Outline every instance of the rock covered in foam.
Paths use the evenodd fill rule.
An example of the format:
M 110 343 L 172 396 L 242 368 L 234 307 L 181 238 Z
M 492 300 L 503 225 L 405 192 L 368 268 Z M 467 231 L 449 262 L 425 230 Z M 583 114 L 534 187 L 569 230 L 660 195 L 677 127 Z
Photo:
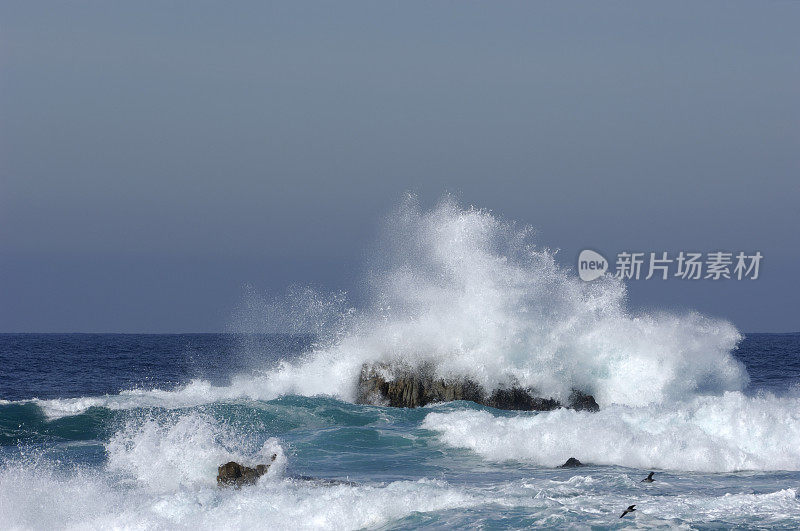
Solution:
M 363 365 L 360 373 L 357 391 L 357 403 L 412 408 L 424 406 L 431 403 L 466 400 L 498 409 L 532 411 L 549 411 L 562 407 L 566 407 L 577 410 L 598 411 L 599 407 L 593 397 L 578 390 L 573 389 L 566 406 L 556 399 L 537 396 L 535 390 L 516 386 L 494 389 L 490 394 L 478 383 L 466 377 L 445 379 L 436 377 L 433 366 L 427 364 L 416 368 L 406 366 L 378 363 Z
M 247 467 L 236 462 L 231 461 L 218 467 L 217 485 L 222 486 L 238 488 L 242 486 L 255 484 L 260 477 L 267 473 L 270 464 L 259 464 L 254 468 Z M 275 461 L 277 454 L 273 454 L 270 461 Z
M 600 410 L 599 406 L 592 395 L 586 394 L 576 389 L 573 389 L 568 401 L 568 408 L 580 411 L 587 411 L 596 412 Z

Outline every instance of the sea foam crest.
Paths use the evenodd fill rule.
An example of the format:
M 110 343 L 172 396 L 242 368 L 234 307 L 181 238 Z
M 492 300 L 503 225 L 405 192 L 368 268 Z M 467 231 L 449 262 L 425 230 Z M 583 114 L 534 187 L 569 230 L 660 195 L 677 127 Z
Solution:
M 266 478 L 280 477 L 285 467 L 287 459 L 277 439 L 271 438 L 259 444 L 254 440 L 248 440 L 247 435 L 231 429 L 208 415 L 193 412 L 159 417 L 148 417 L 131 420 L 106 443 L 107 467 L 110 472 L 122 474 L 154 491 L 170 492 L 182 487 L 197 485 L 214 486 L 218 465 L 234 460 L 252 466 L 261 463 L 270 463 Z M 275 462 L 270 458 L 276 454 Z
M 443 376 L 471 376 L 489 388 L 514 383 L 537 388 L 542 394 L 564 398 L 573 386 L 593 394 L 601 406 L 614 403 L 632 405 L 667 402 L 699 394 L 741 390 L 749 380 L 744 369 L 730 354 L 742 337 L 730 323 L 693 313 L 632 313 L 626 309 L 626 288 L 622 281 L 608 277 L 587 284 L 555 261 L 555 252 L 533 245 L 531 228 L 500 220 L 485 209 L 462 208 L 448 197 L 431 210 L 421 210 L 410 197 L 390 219 L 371 265 L 369 305 L 333 343 L 321 347 L 301 363 L 285 365 L 269 378 L 272 392 L 325 393 L 352 400 L 359 366 L 368 361 L 399 361 L 412 364 L 431 362 Z
M 133 390 L 115 396 L 37 401 L 49 417 L 77 414 L 91 405 L 123 409 L 145 406 L 178 407 L 234 399 L 270 400 L 286 394 L 335 396 L 344 400 L 355 400 L 358 374 L 363 363 L 379 361 L 434 365 L 441 376 L 469 376 L 489 388 L 511 384 L 535 387 L 540 394 L 564 399 L 573 387 L 593 395 L 602 408 L 611 404 L 638 405 L 668 403 L 696 396 L 742 390 L 749 380 L 744 367 L 731 354 L 742 337 L 731 323 L 693 313 L 635 313 L 627 309 L 625 284 L 608 276 L 589 283 L 581 281 L 573 271 L 556 263 L 554 251 L 534 245 L 532 229 L 499 219 L 487 210 L 461 207 L 449 197 L 430 210 L 420 208 L 412 196 L 390 218 L 369 265 L 367 302 L 357 313 L 336 293 L 330 301 L 310 290 L 295 290 L 290 303 L 280 304 L 281 322 L 307 323 L 320 339 L 312 351 L 293 361 L 283 360 L 259 373 L 235 376 L 230 386 L 214 386 L 200 379 L 173 390 Z M 252 313 L 265 305 L 258 303 L 237 314 L 241 321 L 233 330 L 261 332 L 270 324 Z
M 551 467 L 559 465 L 574 456 L 584 463 L 632 467 L 712 472 L 730 472 L 742 470 L 800 470 L 800 399 L 767 395 L 750 397 L 738 392 L 728 392 L 721 396 L 703 396 L 672 404 L 635 407 L 615 405 L 604 408 L 597 413 L 579 412 L 567 409 L 515 416 L 496 416 L 487 411 L 432 412 L 425 417 L 423 427 L 437 432 L 442 442 L 451 446 L 467 448 L 490 461 L 516 460 Z

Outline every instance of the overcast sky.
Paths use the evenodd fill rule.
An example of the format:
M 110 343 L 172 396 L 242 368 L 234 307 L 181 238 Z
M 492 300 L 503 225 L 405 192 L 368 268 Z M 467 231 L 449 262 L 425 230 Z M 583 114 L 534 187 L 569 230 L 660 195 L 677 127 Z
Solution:
M 450 191 L 463 202 L 536 227 L 540 243 L 560 249 L 559 259 L 569 266 L 587 246 L 611 256 L 620 251 L 760 251 L 765 256 L 758 281 L 631 281 L 630 302 L 634 308 L 690 308 L 729 319 L 742 331 L 800 331 L 799 229 L 800 219 L 800 8 L 799 2 L 366 2 L 291 2 L 0 2 L 0 331 L 107 331 L 130 332 L 215 331 L 225 328 L 247 282 L 267 293 L 279 293 L 291 283 L 351 292 L 357 302 L 365 251 L 373 244 L 383 220 L 410 189 L 428 206 Z

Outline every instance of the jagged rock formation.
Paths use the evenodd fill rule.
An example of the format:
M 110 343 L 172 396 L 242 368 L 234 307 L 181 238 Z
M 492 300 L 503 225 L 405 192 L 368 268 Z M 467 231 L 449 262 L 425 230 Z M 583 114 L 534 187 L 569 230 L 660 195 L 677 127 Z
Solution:
M 544 398 L 533 395 L 532 390 L 515 387 L 507 389 L 495 389 L 487 401 L 479 402 L 497 409 L 533 411 L 549 411 L 562 407 L 558 401 L 551 398 Z
M 466 400 L 482 403 L 484 396 L 483 388 L 474 381 L 467 379 L 454 380 L 434 379 L 432 367 L 424 366 L 417 370 L 406 368 L 392 368 L 384 364 L 370 366 L 366 364 L 362 368 L 359 381 L 357 402 L 395 407 L 420 407 L 429 403 Z M 394 378 L 388 375 L 394 373 Z
M 573 457 L 570 457 L 564 464 L 558 467 L 559 468 L 571 468 L 585 466 L 579 460 Z
M 578 390 L 573 389 L 568 400 L 568 407 L 580 411 L 582 410 L 594 412 L 599 411 L 599 406 L 592 395 L 586 394 Z
M 415 369 L 409 367 L 391 366 L 383 364 L 363 364 L 358 381 L 357 403 L 415 408 L 431 403 L 464 400 L 500 409 L 534 411 L 548 411 L 561 407 L 567 407 L 578 410 L 598 411 L 599 407 L 593 397 L 578 390 L 573 389 L 566 406 L 557 400 L 538 396 L 534 390 L 529 388 L 513 387 L 493 390 L 489 395 L 479 383 L 468 378 L 448 379 L 436 378 L 432 367 L 427 364 Z
M 246 485 L 251 485 L 256 483 L 259 477 L 263 476 L 269 469 L 270 464 L 260 464 L 253 468 L 247 467 L 233 461 L 227 463 L 218 467 L 218 471 L 217 482 L 218 486 L 232 486 L 236 488 Z M 271 461 L 276 459 L 277 455 L 273 453 Z

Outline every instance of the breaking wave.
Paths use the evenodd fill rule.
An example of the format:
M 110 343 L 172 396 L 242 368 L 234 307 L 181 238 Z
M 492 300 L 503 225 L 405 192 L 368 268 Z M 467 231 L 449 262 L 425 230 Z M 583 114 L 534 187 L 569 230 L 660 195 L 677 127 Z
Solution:
M 327 345 L 322 345 L 300 363 L 286 364 L 269 376 L 263 387 L 269 393 L 329 394 L 352 401 L 359 366 L 368 361 L 432 363 L 443 376 L 470 376 L 489 388 L 511 383 L 534 387 L 544 395 L 564 398 L 573 386 L 593 394 L 601 406 L 612 404 L 638 405 L 669 402 L 700 394 L 714 394 L 743 389 L 749 379 L 742 365 L 730 354 L 742 337 L 730 323 L 696 314 L 635 314 L 626 309 L 626 291 L 623 282 L 609 277 L 587 284 L 555 261 L 555 252 L 534 245 L 531 229 L 498 219 L 486 210 L 460 207 L 449 197 L 430 211 L 421 210 L 410 197 L 390 219 L 370 271 L 370 305 Z
M 632 467 L 709 472 L 730 472 L 746 470 L 800 470 L 800 399 L 768 395 L 749 397 L 737 392 L 730 392 L 720 396 L 705 396 L 674 404 L 640 407 L 613 405 L 594 413 L 561 409 L 555 411 L 514 416 L 496 416 L 487 411 L 432 412 L 426 416 L 422 426 L 438 433 L 441 441 L 451 446 L 470 449 L 485 459 L 495 461 L 515 460 L 550 467 L 558 466 L 573 456 L 585 463 Z
M 744 366 L 731 355 L 742 337 L 731 323 L 693 313 L 640 313 L 627 310 L 625 283 L 607 276 L 588 284 L 554 260 L 556 252 L 534 245 L 532 229 L 499 219 L 487 210 L 460 207 L 452 198 L 445 198 L 432 210 L 422 210 L 410 196 L 390 218 L 370 265 L 367 303 L 359 313 L 348 306 L 340 293 L 328 299 L 310 290 L 294 290 L 292 297 L 277 304 L 264 299 L 237 313 L 236 331 L 263 331 L 281 314 L 279 328 L 288 322 L 301 323 L 320 338 L 311 351 L 295 360 L 283 360 L 260 372 L 233 377 L 229 386 L 216 386 L 200 379 L 173 390 L 131 390 L 114 396 L 36 401 L 50 417 L 76 414 L 93 405 L 114 409 L 146 406 L 179 407 L 239 398 L 265 400 L 288 394 L 309 396 L 327 395 L 350 401 L 355 398 L 357 376 L 363 362 L 378 361 L 433 364 L 441 376 L 469 376 L 489 388 L 510 384 L 534 387 L 542 395 L 564 399 L 572 387 L 593 394 L 601 407 L 617 404 L 632 406 L 669 403 L 697 396 L 743 390 L 749 380 Z

